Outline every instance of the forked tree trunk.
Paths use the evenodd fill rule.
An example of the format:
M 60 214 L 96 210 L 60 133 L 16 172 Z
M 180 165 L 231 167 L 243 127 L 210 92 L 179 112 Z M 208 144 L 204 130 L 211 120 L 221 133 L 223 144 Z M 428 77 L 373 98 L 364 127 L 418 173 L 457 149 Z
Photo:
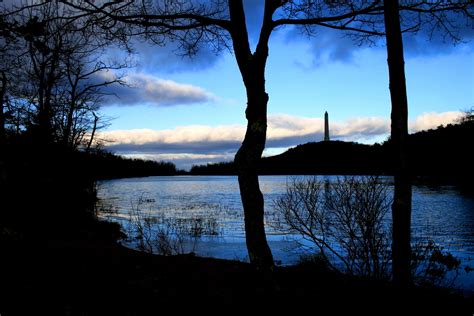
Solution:
M 392 108 L 391 119 L 391 136 L 395 167 L 394 179 L 395 177 L 394 200 L 392 206 L 393 236 L 392 249 L 393 279 L 396 285 L 406 286 L 411 283 L 411 273 L 410 269 L 411 255 L 411 210 L 412 194 L 411 181 L 407 166 L 408 111 L 408 107 L 404 63 L 403 43 L 400 22 L 400 18 L 398 5 L 398 1 L 392 0 L 384 0 L 384 16 L 386 35 L 390 90 Z
M 258 179 L 258 165 L 265 147 L 267 124 L 267 111 L 268 95 L 265 90 L 265 67 L 268 56 L 268 43 L 271 32 L 271 18 L 276 6 L 269 6 L 270 1 L 265 3 L 265 11 L 263 24 L 258 45 L 254 54 L 251 53 L 245 20 L 245 15 L 242 1 L 229 0 L 229 8 L 232 27 L 230 31 L 236 59 L 246 88 L 247 96 L 247 106 L 246 110 L 247 128 L 244 140 L 235 157 L 235 163 L 237 167 L 240 192 L 244 211 L 245 223 L 246 241 L 250 262 L 265 274 L 272 271 L 274 266 L 273 257 L 266 239 L 264 224 L 264 202 L 263 195 L 260 189 Z

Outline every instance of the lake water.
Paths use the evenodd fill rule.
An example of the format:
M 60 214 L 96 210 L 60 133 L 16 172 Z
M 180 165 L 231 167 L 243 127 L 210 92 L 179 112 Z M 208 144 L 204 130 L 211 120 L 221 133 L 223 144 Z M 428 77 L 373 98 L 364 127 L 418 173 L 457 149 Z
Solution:
M 132 208 L 136 207 L 140 198 L 143 202 L 140 208 L 150 214 L 164 218 L 212 218 L 219 230 L 219 237 L 202 237 L 196 245 L 195 251 L 198 255 L 229 259 L 247 260 L 242 207 L 236 176 L 170 176 L 120 179 L 101 181 L 98 185 L 98 195 L 106 207 L 114 209 L 114 213 L 103 213 L 102 216 L 115 221 L 123 222 L 127 219 Z M 460 275 L 456 281 L 457 285 L 465 289 L 474 289 L 474 271 L 470 273 L 466 267 L 474 267 L 474 197 L 463 195 L 452 186 L 429 187 L 425 186 L 413 186 L 412 227 L 413 235 L 429 238 L 449 251 L 461 261 Z M 291 236 L 285 235 L 273 228 L 272 221 L 274 217 L 273 201 L 285 192 L 289 176 L 260 176 L 261 191 L 264 193 L 267 237 L 275 259 L 280 264 L 292 264 L 298 261 L 300 254 L 295 248 L 296 243 Z M 326 180 L 331 181 L 337 178 L 333 176 L 320 176 Z M 390 186 L 391 178 L 383 178 Z

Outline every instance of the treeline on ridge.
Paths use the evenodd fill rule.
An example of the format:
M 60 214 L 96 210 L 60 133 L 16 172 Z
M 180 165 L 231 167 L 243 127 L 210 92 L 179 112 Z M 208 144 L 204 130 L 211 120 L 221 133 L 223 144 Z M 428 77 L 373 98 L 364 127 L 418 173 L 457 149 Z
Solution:
M 335 141 L 323 142 L 312 142 L 296 146 L 279 155 L 262 158 L 259 167 L 259 174 L 264 175 L 332 174 L 371 174 L 388 175 L 392 174 L 394 165 L 392 144 L 390 139 L 381 144 L 368 145 L 352 142 Z M 415 176 L 432 177 L 443 179 L 460 179 L 472 174 L 472 163 L 473 157 L 470 151 L 474 134 L 474 120 L 472 114 L 468 113 L 460 122 L 409 135 L 408 143 L 408 166 L 411 174 Z M 193 166 L 190 173 L 196 175 L 233 175 L 237 174 L 234 162 L 222 162 L 224 163 Z

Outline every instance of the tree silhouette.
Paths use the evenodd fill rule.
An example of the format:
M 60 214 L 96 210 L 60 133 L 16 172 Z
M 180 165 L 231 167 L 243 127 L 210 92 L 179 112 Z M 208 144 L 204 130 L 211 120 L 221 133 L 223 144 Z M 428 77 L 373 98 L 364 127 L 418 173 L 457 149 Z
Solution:
M 405 286 L 411 283 L 410 267 L 411 257 L 411 214 L 412 192 L 410 172 L 408 166 L 407 156 L 408 138 L 408 102 L 405 73 L 404 53 L 401 22 L 402 13 L 415 14 L 415 18 L 409 19 L 411 24 L 407 26 L 405 31 L 418 31 L 421 27 L 429 28 L 433 33 L 437 28 L 455 41 L 459 40 L 455 31 L 455 25 L 450 21 L 449 13 L 457 14 L 471 19 L 473 6 L 467 1 L 460 1 L 456 3 L 441 1 L 436 1 L 429 3 L 422 1 L 400 2 L 399 0 L 393 1 L 384 0 L 384 24 L 387 52 L 387 61 L 389 73 L 389 82 L 391 101 L 391 136 L 394 166 L 394 197 L 392 207 L 393 239 L 392 244 L 392 264 L 394 284 Z
M 355 38 L 360 43 L 366 40 L 371 41 L 371 36 L 384 36 L 386 40 L 391 102 L 391 139 L 395 186 L 392 210 L 393 234 L 393 276 L 395 284 L 404 285 L 410 284 L 410 269 L 411 251 L 410 241 L 411 219 L 411 181 L 407 165 L 408 113 L 408 105 L 404 63 L 404 54 L 402 33 L 427 30 L 432 37 L 435 31 L 441 31 L 444 36 L 457 43 L 461 40 L 458 34 L 457 25 L 453 20 L 460 17 L 468 21 L 473 19 L 474 15 L 473 11 L 474 5 L 468 1 L 399 1 L 383 0 L 383 7 L 373 7 L 371 13 L 358 21 L 351 21 L 347 24 L 332 26 L 332 28 L 349 31 L 349 35 Z M 378 20 L 383 13 L 383 21 Z M 400 21 L 404 22 L 403 29 Z
M 264 221 L 264 203 L 258 180 L 258 164 L 265 146 L 267 126 L 267 106 L 269 97 L 265 89 L 265 68 L 269 52 L 268 44 L 273 30 L 284 25 L 317 25 L 327 27 L 338 27 L 359 21 L 357 17 L 381 8 L 379 1 L 355 3 L 344 2 L 336 4 L 330 1 L 318 2 L 268 0 L 264 2 L 263 22 L 260 31 L 256 48 L 253 52 L 250 45 L 243 0 L 215 0 L 199 2 L 169 1 L 148 2 L 120 1 L 109 1 L 97 5 L 90 1 L 62 1 L 76 9 L 93 15 L 94 21 L 115 36 L 123 37 L 127 35 L 143 35 L 158 44 L 163 44 L 167 38 L 180 42 L 181 46 L 187 54 L 194 54 L 202 43 L 210 44 L 218 51 L 231 46 L 246 89 L 247 99 L 247 107 L 245 112 L 247 120 L 247 128 L 243 142 L 235 157 L 242 202 L 244 207 L 246 239 L 250 261 L 264 271 L 273 270 L 273 258 L 265 236 Z M 137 26 L 133 30 L 129 26 Z
M 394 185 L 394 197 L 392 207 L 393 236 L 392 245 L 392 265 L 394 282 L 398 284 L 409 284 L 411 278 L 410 274 L 411 250 L 410 240 L 411 228 L 411 211 L 412 191 L 410 177 L 407 166 L 406 156 L 408 132 L 408 105 L 404 65 L 404 55 L 398 1 L 388 1 L 384 0 L 384 19 L 385 25 L 389 74 L 389 84 L 392 108 L 391 117 L 391 137 L 395 164 Z
M 17 9 L 5 10 L 2 20 L 7 32 L 3 36 L 5 44 L 0 47 L 0 53 L 7 63 L 0 68 L 2 81 L 1 92 L 2 96 L 2 111 L 9 96 L 9 120 L 3 112 L 0 118 L 3 127 L 5 124 L 22 126 L 16 130 L 25 130 L 43 143 L 59 143 L 68 148 L 91 147 L 96 130 L 106 126 L 107 122 L 97 113 L 104 94 L 103 87 L 114 84 L 124 84 L 119 77 L 107 78 L 100 75 L 108 71 L 121 69 L 127 67 L 126 62 L 119 62 L 112 60 L 104 61 L 102 56 L 110 43 L 94 33 L 87 20 L 74 17 L 57 2 L 47 2 L 28 6 L 21 6 Z

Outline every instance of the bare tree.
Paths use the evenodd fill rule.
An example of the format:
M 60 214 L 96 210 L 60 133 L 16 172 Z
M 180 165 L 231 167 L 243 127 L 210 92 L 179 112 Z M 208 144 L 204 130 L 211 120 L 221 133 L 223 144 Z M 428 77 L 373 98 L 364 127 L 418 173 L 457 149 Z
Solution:
M 62 91 L 61 97 L 57 105 L 56 128 L 58 141 L 69 147 L 76 148 L 81 145 L 91 147 L 87 144 L 92 143 L 97 130 L 107 126 L 108 121 L 97 115 L 101 102 L 106 93 L 103 88 L 107 86 L 124 83 L 121 77 L 111 72 L 127 67 L 127 62 L 106 62 L 102 60 L 106 48 L 100 43 L 91 43 L 92 36 L 82 30 L 79 35 L 72 33 L 74 36 L 70 39 L 71 47 L 64 47 L 64 56 L 62 61 L 63 79 L 60 84 Z M 64 36 L 70 36 L 70 32 Z M 85 140 L 86 135 L 90 138 Z
M 238 66 L 247 92 L 247 106 L 246 110 L 247 128 L 244 140 L 235 157 L 241 195 L 245 216 L 246 242 L 251 263 L 264 270 L 273 270 L 273 257 L 266 240 L 264 225 L 264 206 L 263 197 L 259 187 L 257 166 L 265 146 L 267 125 L 267 108 L 269 97 L 265 89 L 265 68 L 269 52 L 268 44 L 273 30 L 285 25 L 315 25 L 327 27 L 342 26 L 357 20 L 357 17 L 382 8 L 378 1 L 350 2 L 337 2 L 339 6 L 330 1 L 291 1 L 269 0 L 264 2 L 263 21 L 255 51 L 251 49 L 245 15 L 243 0 L 183 1 L 104 1 L 96 4 L 91 1 L 61 1 L 67 4 L 76 9 L 93 15 L 93 20 L 111 35 L 126 38 L 127 35 L 143 35 L 158 44 L 162 44 L 168 39 L 179 41 L 186 54 L 194 54 L 202 43 L 210 44 L 217 50 L 232 48 Z M 124 25 L 137 26 L 133 29 L 124 27 Z
M 9 26 L 5 23 L 3 18 L 0 18 L 0 27 L 3 31 L 0 32 L 0 56 L 2 57 L 3 63 L 0 67 L 0 125 L 0 147 L 2 146 L 5 139 L 5 112 L 7 92 L 8 79 L 6 73 L 9 68 L 10 56 L 7 52 L 10 47 L 10 43 L 11 37 L 9 30 Z
M 329 267 L 349 274 L 370 276 L 376 278 L 389 279 L 391 274 L 390 265 L 392 255 L 390 245 L 390 222 L 386 215 L 390 209 L 393 200 L 389 184 L 375 176 L 337 178 L 332 181 L 315 177 L 292 178 L 287 185 L 287 192 L 274 201 L 276 213 L 275 227 L 281 232 L 300 235 L 295 240 L 303 251 L 309 251 L 310 257 L 322 261 Z M 442 247 L 424 236 L 415 236 L 409 269 L 414 283 L 450 286 L 456 277 L 460 261 Z M 315 247 L 318 252 L 314 254 Z
M 81 146 L 89 149 L 96 131 L 109 123 L 97 114 L 104 94 L 103 88 L 113 84 L 124 84 L 120 76 L 114 72 L 128 66 L 127 61 L 104 60 L 103 56 L 111 43 L 96 35 L 88 20 L 75 16 L 58 2 L 46 2 L 41 4 L 23 4 L 6 11 L 2 19 L 9 23 L 11 33 L 19 44 L 13 49 L 8 50 L 8 53 L 21 63 L 21 67 L 9 69 L 8 74 L 16 79 L 9 92 L 16 105 L 17 113 L 17 124 L 24 124 L 26 129 L 31 129 L 43 141 L 50 142 L 54 141 L 73 148 Z M 27 113 L 25 122 L 19 117 Z
M 41 142 L 48 143 L 53 143 L 53 111 L 56 84 L 61 77 L 60 61 L 63 42 L 62 37 L 58 34 L 54 33 L 55 23 L 48 23 L 47 19 L 51 17 L 54 13 L 51 6 L 46 5 L 41 7 L 31 8 L 24 11 L 24 14 L 17 16 L 21 25 L 16 28 L 16 32 L 24 39 L 25 49 L 21 57 L 23 64 L 22 68 L 16 73 L 23 75 L 23 85 L 16 91 L 21 91 L 23 97 L 31 106 L 35 108 L 33 115 L 34 120 L 31 127 Z
M 0 17 L 0 57 L 2 61 L 0 65 L 0 81 L 1 85 L 0 90 L 0 146 L 3 145 L 6 137 L 6 130 L 8 106 L 8 92 L 13 85 L 12 82 L 13 81 L 12 70 L 18 67 L 16 56 L 14 52 L 18 50 L 18 39 L 12 31 L 13 25 L 4 18 L 3 13 Z
M 7 178 L 7 168 L 5 168 L 5 158 L 7 151 L 5 146 L 7 142 L 7 129 L 6 127 L 8 119 L 10 102 L 9 97 L 9 91 L 12 85 L 13 77 L 10 75 L 12 70 L 16 68 L 18 65 L 16 61 L 15 56 L 12 52 L 18 49 L 16 38 L 12 32 L 12 25 L 4 17 L 2 13 L 0 16 L 0 58 L 2 61 L 0 64 L 0 141 L 0 185 L 2 190 Z
M 294 179 L 288 184 L 286 193 L 275 201 L 275 209 L 281 217 L 278 222 L 284 231 L 289 230 L 300 235 L 304 241 L 317 248 L 326 263 L 335 270 L 341 270 L 349 274 L 364 275 L 380 278 L 385 278 L 389 276 L 390 245 L 389 240 L 388 225 L 384 222 L 385 216 L 390 209 L 391 201 L 388 190 L 388 186 L 377 177 L 369 176 L 365 177 L 351 177 L 339 178 L 333 182 L 329 183 L 314 177 L 299 179 Z

